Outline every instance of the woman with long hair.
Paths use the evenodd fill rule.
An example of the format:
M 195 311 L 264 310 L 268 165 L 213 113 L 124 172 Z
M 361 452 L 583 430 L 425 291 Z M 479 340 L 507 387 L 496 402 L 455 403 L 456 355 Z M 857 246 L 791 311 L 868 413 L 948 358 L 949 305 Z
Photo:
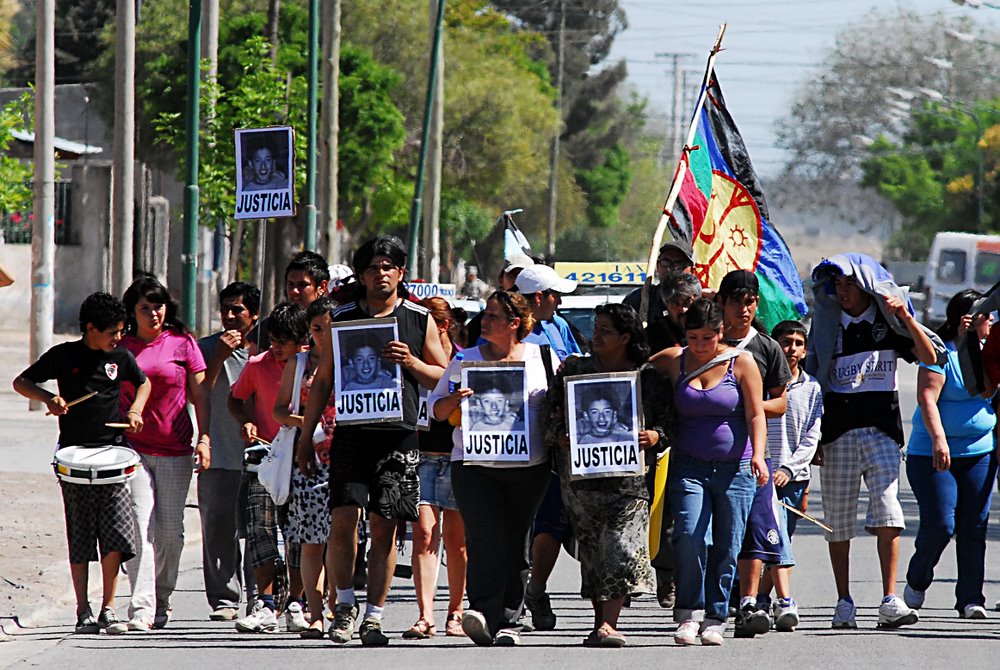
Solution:
M 904 600 L 909 608 L 919 609 L 933 580 L 934 569 L 951 538 L 955 536 L 958 573 L 955 589 L 955 608 L 963 618 L 981 619 L 986 617 L 983 589 L 987 529 L 993 486 L 998 470 L 995 429 L 997 420 L 991 400 L 997 381 L 988 382 L 988 388 L 982 396 L 970 396 L 966 389 L 959 360 L 958 345 L 968 334 L 982 340 L 986 338 L 992 321 L 989 315 L 970 316 L 969 311 L 981 294 L 971 289 L 956 294 L 947 305 L 945 322 L 937 331 L 948 351 L 944 366 L 920 364 L 917 385 L 918 406 L 913 416 L 906 461 L 907 477 L 918 503 L 920 523 L 915 540 L 915 551 L 907 570 Z
M 702 297 L 693 302 L 685 317 L 686 346 L 664 350 L 652 358 L 653 364 L 672 381 L 678 420 L 677 438 L 671 449 L 667 489 L 674 521 L 673 542 L 676 565 L 675 643 L 685 645 L 701 644 L 709 647 L 722 644 L 737 560 L 756 487 L 767 482 L 769 473 L 764 457 L 766 442 L 766 424 L 760 392 L 761 376 L 753 357 L 723 342 L 723 313 L 718 304 Z
M 452 489 L 451 478 L 451 459 L 453 426 L 447 421 L 439 421 L 431 415 L 428 429 L 419 432 L 420 461 L 418 472 L 420 479 L 420 498 L 417 521 L 412 524 L 413 581 L 419 612 L 419 619 L 401 636 L 405 639 L 424 639 L 435 635 L 436 628 L 433 604 L 437 582 L 439 559 L 439 548 L 443 540 L 447 561 L 449 600 L 445 632 L 449 636 L 464 635 L 461 625 L 466 573 L 465 527 Z M 420 304 L 429 309 L 436 326 L 442 346 L 449 360 L 453 360 L 464 344 L 459 338 L 459 324 L 455 323 L 449 303 L 441 297 L 427 297 Z
M 135 280 L 124 293 L 123 300 L 126 310 L 126 333 L 119 345 L 131 352 L 152 384 L 152 393 L 143 413 L 144 430 L 128 436 L 130 446 L 138 452 L 142 464 L 129 484 L 135 515 L 138 544 L 137 555 L 126 564 L 132 591 L 129 612 L 128 630 L 141 631 L 164 627 L 171 617 L 170 599 L 176 585 L 180 557 L 184 542 L 183 513 L 192 474 L 192 453 L 195 471 L 200 472 L 210 466 L 208 389 L 203 384 L 206 365 L 197 343 L 177 315 L 178 307 L 165 287 L 153 276 L 144 276 Z M 131 403 L 134 390 L 130 384 L 124 384 L 121 393 L 123 414 Z M 195 431 L 186 409 L 189 400 L 194 406 L 198 427 L 197 440 L 193 448 Z
M 665 379 L 647 362 L 649 352 L 642 326 L 634 309 L 624 304 L 605 304 L 597 307 L 590 357 L 569 357 L 549 386 L 548 395 L 550 421 L 547 428 L 547 441 L 554 451 L 561 482 L 562 495 L 577 539 L 581 578 L 581 596 L 591 601 L 594 611 L 594 627 L 583 643 L 587 646 L 622 647 L 627 640 L 618 630 L 618 619 L 626 598 L 633 594 L 655 592 L 648 545 L 649 509 L 648 493 L 643 474 L 580 480 L 571 479 L 567 422 L 578 418 L 566 416 L 565 379 L 574 375 L 638 371 L 644 423 L 639 428 L 639 447 L 648 450 L 647 463 L 655 461 L 655 453 L 665 449 L 673 422 L 672 401 Z M 600 406 L 600 410 L 616 415 L 618 409 Z
M 454 494 L 465 525 L 468 557 L 467 588 L 470 608 L 462 615 L 462 629 L 479 646 L 499 645 L 509 646 L 520 644 L 518 618 L 523 608 L 528 562 L 528 538 L 533 518 L 549 483 L 549 450 L 545 444 L 543 404 L 550 374 L 559 364 L 551 349 L 522 341 L 530 333 L 533 323 L 532 312 L 525 298 L 518 293 L 498 290 L 488 298 L 481 320 L 484 344 L 464 350 L 464 362 L 523 362 L 530 430 L 526 438 L 527 454 L 516 462 L 463 462 L 463 426 L 457 426 L 453 432 L 452 467 L 451 472 Z M 428 400 L 435 418 L 445 421 L 475 392 L 470 388 L 449 389 L 449 379 L 460 374 L 462 362 L 454 357 Z

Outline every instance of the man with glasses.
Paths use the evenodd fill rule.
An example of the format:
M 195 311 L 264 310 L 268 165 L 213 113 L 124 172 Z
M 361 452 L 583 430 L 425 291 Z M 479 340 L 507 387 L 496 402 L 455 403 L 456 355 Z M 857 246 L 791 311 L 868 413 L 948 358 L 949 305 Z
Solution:
M 419 499 L 417 419 L 418 407 L 418 385 L 433 390 L 449 361 L 442 348 L 435 323 L 427 309 L 401 295 L 406 253 L 402 241 L 393 236 L 381 236 L 365 242 L 355 252 L 352 265 L 358 279 L 356 299 L 339 307 L 333 314 L 333 322 L 392 317 L 397 321 L 399 340 L 388 342 L 379 354 L 387 366 L 400 365 L 403 377 L 403 421 L 396 423 L 338 426 L 330 451 L 330 502 L 332 521 L 328 549 L 338 600 L 328 637 L 341 645 L 352 639 L 359 613 L 353 585 L 357 547 L 356 532 L 362 509 L 368 509 L 371 529 L 371 544 L 368 558 L 367 603 L 359 634 L 363 646 L 386 646 L 389 640 L 382 631 L 382 616 L 395 566 L 395 540 L 398 521 L 416 521 Z M 333 388 L 333 347 L 324 348 L 306 406 L 300 440 L 309 440 Z
M 682 242 L 678 241 L 670 241 L 660 246 L 656 266 L 656 273 L 658 282 L 662 283 L 665 277 L 672 272 L 692 273 L 693 269 L 693 257 L 691 249 Z M 647 314 L 643 320 L 648 324 L 661 319 L 666 307 L 659 293 L 655 291 L 650 294 Z M 641 309 L 642 295 L 642 286 L 635 289 L 626 296 L 622 303 L 632 307 L 638 315 Z

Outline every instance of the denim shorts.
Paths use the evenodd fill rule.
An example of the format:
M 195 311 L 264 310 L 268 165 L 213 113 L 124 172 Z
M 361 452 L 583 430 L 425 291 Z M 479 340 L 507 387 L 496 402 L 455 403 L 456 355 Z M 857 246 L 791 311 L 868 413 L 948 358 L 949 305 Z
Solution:
M 451 474 L 451 455 L 431 455 L 422 453 L 417 470 L 420 482 L 420 505 L 429 505 L 449 510 L 457 510 L 458 508 L 452 489 Z

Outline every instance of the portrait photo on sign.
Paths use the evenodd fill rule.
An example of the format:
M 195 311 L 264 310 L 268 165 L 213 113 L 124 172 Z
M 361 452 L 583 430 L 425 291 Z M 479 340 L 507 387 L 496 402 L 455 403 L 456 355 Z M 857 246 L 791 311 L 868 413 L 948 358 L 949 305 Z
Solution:
M 640 475 L 643 465 L 642 452 L 638 445 L 638 432 L 642 420 L 638 395 L 637 376 L 633 373 L 615 373 L 610 375 L 583 375 L 566 378 L 566 390 L 572 473 L 576 476 L 611 476 L 631 473 Z
M 369 326 L 350 328 L 339 327 L 335 329 L 339 346 L 339 355 L 340 371 L 338 387 L 340 391 L 351 391 L 374 390 L 393 388 L 397 385 L 399 377 L 398 365 L 387 363 L 380 354 L 388 343 L 396 339 L 395 323 L 378 326 Z
M 467 374 L 467 387 L 473 389 L 474 395 L 467 400 L 469 421 L 463 424 L 469 432 L 507 433 L 525 431 L 524 369 L 506 368 L 468 369 Z
M 239 129 L 235 130 L 236 200 L 236 218 L 265 218 L 294 215 L 294 131 L 290 126 L 250 129 Z

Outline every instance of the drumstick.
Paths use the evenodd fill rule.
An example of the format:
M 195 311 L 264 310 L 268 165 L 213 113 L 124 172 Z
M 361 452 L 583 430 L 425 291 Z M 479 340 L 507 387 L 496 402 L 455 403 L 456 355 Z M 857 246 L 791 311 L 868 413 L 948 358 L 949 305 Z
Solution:
M 817 519 L 799 510 L 798 509 L 779 500 L 778 503 L 795 514 L 819 526 L 830 533 L 834 533 L 834 530 Z
M 97 395 L 97 391 L 93 391 L 72 401 L 66 404 L 66 408 L 68 409 L 73 406 L 83 402 L 87 400 L 96 395 Z M 45 416 L 52 415 L 51 412 L 47 412 Z
M 115 422 L 108 422 L 104 424 L 106 427 L 113 428 L 127 429 L 131 426 L 129 423 Z

